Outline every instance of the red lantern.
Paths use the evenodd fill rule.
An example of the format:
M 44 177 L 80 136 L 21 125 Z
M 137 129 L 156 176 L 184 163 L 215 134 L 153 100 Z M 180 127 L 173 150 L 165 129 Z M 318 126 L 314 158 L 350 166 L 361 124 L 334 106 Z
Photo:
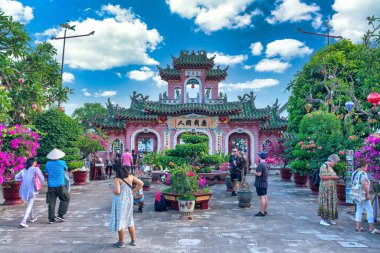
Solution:
M 372 103 L 374 105 L 374 109 L 373 109 L 376 113 L 376 106 L 380 101 L 380 94 L 375 92 L 374 93 L 370 93 L 367 98 L 368 102 Z
M 191 87 L 192 88 L 194 89 L 195 88 L 195 84 L 192 84 Z

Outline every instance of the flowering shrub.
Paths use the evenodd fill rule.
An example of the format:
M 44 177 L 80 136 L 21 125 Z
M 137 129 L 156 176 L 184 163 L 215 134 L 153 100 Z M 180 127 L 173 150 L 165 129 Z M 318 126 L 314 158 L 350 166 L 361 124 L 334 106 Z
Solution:
M 371 134 L 370 136 L 365 139 L 365 143 L 364 145 L 359 151 L 355 152 L 355 160 L 362 158 L 363 159 L 367 162 L 369 172 L 373 173 L 375 178 L 379 179 L 380 177 L 380 134 Z
M 279 142 L 271 142 L 269 143 L 269 147 L 267 155 L 268 157 L 266 160 L 267 163 L 273 163 L 271 164 L 278 163 L 283 163 L 283 165 L 285 168 L 289 160 L 288 159 L 285 155 L 285 148 L 282 141 L 277 141 Z
M 106 140 L 101 136 L 97 134 L 87 132 L 89 133 L 84 134 L 80 140 L 79 144 L 79 148 L 84 155 L 85 157 L 92 153 L 94 153 L 98 151 L 102 151 L 107 150 L 108 146 L 108 144 Z
M 198 192 L 200 187 L 200 183 L 197 174 L 193 172 L 191 167 L 190 166 L 186 166 L 184 165 L 171 170 L 172 191 L 176 194 L 178 194 L 181 199 L 193 199 L 195 194 Z
M 12 127 L 7 127 L 3 125 L 0 125 L 0 184 L 4 182 L 9 182 L 13 180 L 15 175 L 25 166 L 26 158 L 30 156 L 36 156 L 36 151 L 39 146 L 38 140 L 40 139 L 40 136 L 36 133 L 25 127 L 20 125 L 16 125 Z

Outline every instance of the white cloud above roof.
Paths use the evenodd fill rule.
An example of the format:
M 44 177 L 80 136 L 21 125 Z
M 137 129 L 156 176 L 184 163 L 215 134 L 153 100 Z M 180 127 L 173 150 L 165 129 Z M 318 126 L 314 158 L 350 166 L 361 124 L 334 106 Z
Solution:
M 310 5 L 303 3 L 299 0 L 279 0 L 275 9 L 271 11 L 271 16 L 267 17 L 266 19 L 268 23 L 273 24 L 287 22 L 291 22 L 291 23 L 316 19 L 316 21 L 313 21 L 313 28 L 319 28 L 322 23 L 320 22 L 321 18 L 321 14 L 319 14 L 320 8 L 317 4 L 311 3 Z
M 291 64 L 287 62 L 284 62 L 278 59 L 262 59 L 255 67 L 255 71 L 258 72 L 269 72 L 282 73 L 290 67 L 291 67 Z
M 254 42 L 256 43 L 252 43 L 250 46 L 251 51 L 252 55 L 256 56 L 261 55 L 262 49 L 263 51 L 263 46 L 261 42 Z
M 220 83 L 219 88 L 223 91 L 231 91 L 238 90 L 242 91 L 243 90 L 262 89 L 268 87 L 277 86 L 280 82 L 276 79 L 268 78 L 270 79 L 255 79 L 248 81 L 244 82 L 232 83 Z
M 0 0 L 0 10 L 4 12 L 6 16 L 12 16 L 14 21 L 18 21 L 25 24 L 32 20 L 34 18 L 33 9 L 29 6 L 24 6 L 21 2 L 17 1 L 9 0 Z
M 306 46 L 303 42 L 293 39 L 283 39 L 281 40 L 276 40 L 267 44 L 266 49 L 266 56 L 269 57 L 274 57 L 278 56 L 285 59 L 289 59 L 297 57 L 303 57 L 309 55 L 314 51 L 310 48 Z
M 172 13 L 175 13 L 186 19 L 193 19 L 198 28 L 206 33 L 214 32 L 225 28 L 232 29 L 236 29 L 249 26 L 252 24 L 252 17 L 259 15 L 263 15 L 261 11 L 257 9 L 251 12 L 246 12 L 247 8 L 255 0 L 191 0 L 193 1 L 185 0 L 166 0 L 166 2 L 169 6 Z
M 337 13 L 332 16 L 331 24 L 333 28 L 332 34 L 342 36 L 351 39 L 354 43 L 359 43 L 362 41 L 361 39 L 365 32 L 371 28 L 368 24 L 366 17 L 374 15 L 376 17 L 380 17 L 380 4 L 379 0 L 349 0 L 351 1 L 343 0 L 335 0 L 334 4 L 332 5 L 332 9 Z
M 212 53 L 208 53 L 207 56 L 210 57 L 216 56 L 214 60 L 214 63 L 217 64 L 228 65 L 232 66 L 238 64 L 239 64 L 247 60 L 248 56 L 244 54 L 238 55 L 229 55 L 219 52 L 210 52 Z
M 131 9 L 124 9 L 117 5 L 108 4 L 103 6 L 98 13 L 102 19 L 87 18 L 83 20 L 74 21 L 69 24 L 75 26 L 75 31 L 68 30 L 67 36 L 90 33 L 92 31 L 96 31 L 93 36 L 71 39 L 66 40 L 65 64 L 74 69 L 99 70 L 106 70 L 116 67 L 125 66 L 133 64 L 150 65 L 154 65 L 159 64 L 156 60 L 149 56 L 149 52 L 156 50 L 158 46 L 164 39 L 156 29 L 149 29 L 147 25 L 134 14 Z M 42 33 L 36 35 L 45 35 L 63 37 L 63 29 L 51 28 Z M 52 40 L 51 42 L 59 52 L 58 59 L 61 59 L 62 44 L 63 40 Z
M 144 66 L 139 69 L 141 70 L 133 70 L 127 73 L 127 76 L 131 79 L 139 81 L 144 81 L 148 79 L 153 77 L 154 76 L 154 72 L 148 67 Z

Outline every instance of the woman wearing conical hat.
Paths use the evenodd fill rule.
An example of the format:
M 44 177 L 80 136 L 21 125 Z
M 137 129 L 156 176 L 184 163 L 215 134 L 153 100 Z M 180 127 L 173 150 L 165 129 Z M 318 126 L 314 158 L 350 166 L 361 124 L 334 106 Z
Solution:
M 70 196 L 67 188 L 65 184 L 65 171 L 68 167 L 65 161 L 59 159 L 64 158 L 65 153 L 60 150 L 55 148 L 46 156 L 49 160 L 46 164 L 45 171 L 48 175 L 48 189 L 47 193 L 48 213 L 49 225 L 57 221 L 65 221 L 64 216 L 68 209 L 70 200 Z M 60 200 L 60 203 L 58 211 L 58 217 L 55 216 L 55 208 L 57 196 Z

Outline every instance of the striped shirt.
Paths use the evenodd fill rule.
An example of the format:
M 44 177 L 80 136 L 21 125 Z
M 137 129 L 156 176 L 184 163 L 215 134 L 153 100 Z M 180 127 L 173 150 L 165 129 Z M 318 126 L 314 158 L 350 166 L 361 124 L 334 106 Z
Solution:
M 269 168 L 267 163 L 265 162 L 261 163 L 260 162 L 256 171 L 258 172 L 262 172 L 261 176 L 257 176 L 255 177 L 255 181 L 254 186 L 258 188 L 267 188 L 268 186 L 268 180 Z

